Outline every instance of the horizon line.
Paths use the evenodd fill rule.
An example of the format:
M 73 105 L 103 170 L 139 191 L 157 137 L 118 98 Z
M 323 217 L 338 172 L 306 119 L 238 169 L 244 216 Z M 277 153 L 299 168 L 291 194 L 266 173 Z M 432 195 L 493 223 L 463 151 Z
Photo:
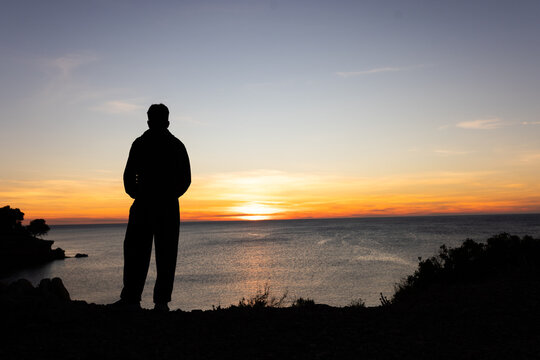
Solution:
M 419 213 L 415 214 L 392 214 L 386 215 L 376 214 L 370 215 L 348 216 L 324 217 L 283 218 L 273 219 L 236 219 L 204 220 L 191 219 L 181 221 L 181 223 L 207 223 L 211 222 L 215 223 L 232 222 L 247 222 L 251 223 L 256 222 L 283 221 L 308 220 L 329 220 L 352 219 L 386 218 L 428 217 L 438 217 L 461 216 L 482 216 L 519 215 L 540 215 L 540 212 L 461 212 L 459 213 L 429 213 L 423 214 Z M 114 220 L 107 222 L 81 222 L 79 223 L 73 222 L 49 223 L 50 226 L 67 226 L 90 225 L 114 225 L 127 224 L 127 219 L 119 221 Z

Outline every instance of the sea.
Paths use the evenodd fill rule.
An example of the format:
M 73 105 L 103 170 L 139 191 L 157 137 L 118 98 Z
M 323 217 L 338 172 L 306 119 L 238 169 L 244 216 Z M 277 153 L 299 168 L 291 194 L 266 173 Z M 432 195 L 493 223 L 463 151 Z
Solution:
M 236 305 L 243 298 L 248 299 L 268 288 L 271 297 L 281 298 L 285 294 L 285 303 L 302 298 L 334 306 L 344 306 L 360 301 L 371 307 L 379 304 L 381 294 L 390 299 L 394 292 L 395 285 L 414 272 L 420 259 L 436 255 L 443 244 L 453 247 L 459 246 L 467 237 L 484 243 L 490 236 L 504 232 L 521 236 L 530 235 L 540 239 L 540 214 L 521 214 L 517 215 L 473 215 L 287 220 L 207 222 L 182 222 L 178 258 L 171 309 L 193 310 Z M 118 300 L 122 285 L 123 259 L 123 241 L 127 224 L 107 224 L 103 225 L 73 225 L 53 226 L 45 239 L 56 241 L 52 247 L 61 247 L 69 257 L 82 252 L 89 257 L 59 260 L 37 267 L 21 271 L 0 280 L 6 283 L 23 277 L 37 285 L 42 278 L 60 277 L 73 299 L 100 304 L 108 304 Z M 146 308 L 152 308 L 152 293 L 156 275 L 154 257 L 151 262 L 141 305 Z

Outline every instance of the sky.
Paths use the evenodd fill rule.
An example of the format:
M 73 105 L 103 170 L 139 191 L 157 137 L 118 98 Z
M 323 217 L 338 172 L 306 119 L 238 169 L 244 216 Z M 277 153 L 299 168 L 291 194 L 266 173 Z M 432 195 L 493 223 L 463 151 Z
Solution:
M 191 159 L 193 185 L 180 200 L 182 220 L 238 220 L 450 214 L 527 213 L 540 211 L 540 1 L 421 1 L 417 0 L 381 1 L 133 1 L 23 0 L 2 2 L 0 17 L 0 204 L 22 209 L 26 220 L 45 218 L 50 224 L 125 222 L 132 199 L 123 192 L 122 175 L 132 141 L 146 130 L 146 111 L 151 103 L 164 103 L 170 108 L 170 131 L 184 142 Z

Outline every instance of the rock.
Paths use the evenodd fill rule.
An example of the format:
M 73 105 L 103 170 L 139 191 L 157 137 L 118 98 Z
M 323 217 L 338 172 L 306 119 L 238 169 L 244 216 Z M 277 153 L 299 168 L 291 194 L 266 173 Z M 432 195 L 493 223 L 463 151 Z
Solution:
M 88 256 L 87 254 L 77 253 L 75 256 L 75 258 L 79 258 L 88 257 Z
M 57 277 L 52 279 L 52 286 L 55 293 L 61 300 L 67 301 L 71 301 L 71 299 L 68 291 L 65 287 L 61 279 Z
M 64 259 L 66 258 L 64 250 L 60 248 L 57 248 L 51 251 L 51 257 L 53 260 Z
M 7 287 L 6 291 L 9 295 L 17 298 L 22 297 L 26 297 L 31 296 L 35 294 L 35 290 L 32 284 L 28 280 L 24 279 L 20 279 L 14 282 L 13 282 Z
M 41 304 L 47 304 L 47 306 L 55 304 L 62 305 L 71 301 L 69 293 L 64 286 L 60 277 L 51 279 L 43 279 L 36 288 L 27 279 L 20 279 L 6 286 L 0 286 L 0 310 L 8 307 L 20 309 L 27 309 L 27 316 L 35 316 L 39 311 Z
M 52 249 L 51 247 L 54 241 L 40 239 L 23 234 L 0 234 L 0 276 L 4 276 L 19 269 L 38 265 L 59 259 L 65 259 L 65 252 L 62 248 Z
M 69 293 L 63 284 L 62 280 L 57 277 L 52 279 L 42 279 L 38 287 L 39 292 L 46 298 L 53 299 L 61 301 L 71 301 Z

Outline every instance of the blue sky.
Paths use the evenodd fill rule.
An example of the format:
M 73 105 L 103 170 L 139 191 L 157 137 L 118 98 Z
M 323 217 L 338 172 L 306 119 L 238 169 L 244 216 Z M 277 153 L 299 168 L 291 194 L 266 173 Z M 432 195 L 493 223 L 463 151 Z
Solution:
M 528 194 L 540 199 L 540 190 L 533 183 L 540 173 L 540 70 L 540 3 L 536 1 L 76 1 L 18 1 L 4 3 L 0 18 L 0 104 L 2 109 L 0 143 L 1 181 L 11 183 L 7 199 L 17 200 L 15 183 L 24 181 L 93 179 L 119 182 L 131 141 L 146 129 L 145 112 L 150 103 L 164 102 L 171 110 L 171 131 L 185 142 L 192 160 L 194 173 L 202 181 L 225 174 L 275 171 L 291 175 L 310 174 L 358 178 L 407 178 L 424 174 L 485 174 L 478 181 L 495 176 L 507 185 L 526 183 Z

